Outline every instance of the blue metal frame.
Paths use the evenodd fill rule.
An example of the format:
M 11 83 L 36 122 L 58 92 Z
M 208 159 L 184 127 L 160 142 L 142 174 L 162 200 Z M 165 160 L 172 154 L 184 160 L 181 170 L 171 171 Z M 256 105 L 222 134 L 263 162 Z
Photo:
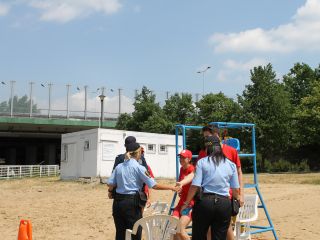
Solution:
M 278 240 L 276 232 L 270 216 L 268 212 L 264 201 L 261 193 L 259 189 L 257 169 L 256 158 L 255 130 L 255 124 L 251 123 L 244 123 L 222 122 L 211 122 L 208 124 L 216 126 L 219 128 L 229 128 L 233 129 L 242 128 L 247 128 L 251 129 L 252 135 L 252 153 L 245 153 L 239 154 L 239 158 L 246 157 L 251 157 L 253 160 L 254 184 L 245 184 L 244 188 L 255 188 L 260 200 L 261 204 L 258 208 L 263 208 L 266 216 L 268 220 L 270 226 L 250 226 L 250 228 L 258 230 L 251 231 L 251 234 L 264 233 L 262 232 L 272 231 L 275 239 Z M 179 172 L 179 159 L 178 155 L 179 147 L 179 130 L 183 131 L 182 132 L 182 145 L 183 149 L 186 149 L 186 129 L 197 129 L 201 130 L 202 126 L 177 125 L 176 126 L 175 131 L 176 137 L 176 179 L 178 182 Z M 175 199 L 176 201 L 177 194 L 175 194 L 172 201 L 171 206 L 169 213 L 170 214 L 174 207 Z M 194 155 L 195 158 L 199 155 Z

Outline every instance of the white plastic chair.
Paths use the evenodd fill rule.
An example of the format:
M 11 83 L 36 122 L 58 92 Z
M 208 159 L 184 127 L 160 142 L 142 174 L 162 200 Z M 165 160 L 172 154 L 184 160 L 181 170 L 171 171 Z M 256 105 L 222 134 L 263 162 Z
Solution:
M 250 227 L 250 223 L 258 219 L 258 196 L 256 195 L 245 195 L 244 198 L 244 204 L 240 209 L 238 214 L 237 217 L 235 225 L 235 232 L 234 230 L 236 240 L 249 239 L 251 240 Z M 243 227 L 240 226 L 243 225 Z
M 169 207 L 167 203 L 166 202 L 162 202 L 156 201 L 158 202 L 153 202 L 149 208 L 145 208 L 144 211 L 153 215 L 158 214 L 165 214 L 165 213 L 168 209 Z
M 126 231 L 126 236 L 125 240 L 131 240 L 131 236 L 136 234 L 139 226 L 141 226 L 144 234 L 145 240 L 173 240 L 174 235 L 178 232 L 180 232 L 180 227 L 179 220 L 171 216 L 167 215 L 152 215 L 147 217 L 139 219 L 134 225 L 132 230 L 128 229 Z

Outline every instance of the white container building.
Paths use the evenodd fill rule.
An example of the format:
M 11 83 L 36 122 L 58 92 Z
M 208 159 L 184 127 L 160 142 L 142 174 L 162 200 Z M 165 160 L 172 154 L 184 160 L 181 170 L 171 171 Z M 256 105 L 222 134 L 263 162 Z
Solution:
M 110 177 L 116 156 L 125 152 L 124 141 L 127 136 L 132 136 L 136 137 L 137 141 L 145 150 L 145 157 L 148 164 L 154 173 L 155 177 L 172 178 L 176 177 L 176 152 L 175 135 L 160 134 L 108 129 L 94 129 L 65 134 L 62 135 L 61 148 L 61 179 L 73 179 L 81 177 Z M 179 135 L 179 144 L 182 144 L 182 137 Z M 179 146 L 179 153 L 182 148 L 182 146 Z

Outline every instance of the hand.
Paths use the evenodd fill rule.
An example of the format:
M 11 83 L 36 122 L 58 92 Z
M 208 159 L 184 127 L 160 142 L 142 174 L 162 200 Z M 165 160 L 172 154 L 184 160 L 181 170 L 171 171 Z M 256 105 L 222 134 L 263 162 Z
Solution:
M 151 202 L 149 198 L 146 203 L 146 208 L 149 208 L 151 206 Z
M 172 187 L 172 191 L 176 192 L 180 192 L 181 190 L 181 188 L 177 186 L 173 186 L 175 187 Z
M 176 191 L 180 193 L 182 189 L 183 184 L 182 186 L 181 182 L 176 182 L 176 187 L 180 190 Z
M 241 194 L 239 197 L 240 206 L 241 208 L 244 204 L 244 194 Z
M 109 199 L 113 199 L 112 192 L 108 192 L 108 197 Z

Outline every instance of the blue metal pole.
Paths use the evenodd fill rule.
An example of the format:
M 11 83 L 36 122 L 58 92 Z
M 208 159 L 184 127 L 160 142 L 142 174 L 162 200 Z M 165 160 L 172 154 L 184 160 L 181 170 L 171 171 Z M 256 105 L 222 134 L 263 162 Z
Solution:
M 254 156 L 253 155 L 253 160 L 254 176 L 254 184 L 258 184 L 257 168 L 256 159 L 256 150 L 255 135 L 255 128 L 256 127 L 252 126 L 252 152 Z
M 176 148 L 176 181 L 178 181 L 179 173 L 179 156 L 178 158 L 179 150 L 179 128 L 181 127 L 177 126 L 176 126 L 175 130 L 175 134 Z
M 260 200 L 266 215 L 271 228 L 272 228 L 272 231 L 275 239 L 278 240 L 278 238 L 274 228 L 274 226 L 271 219 L 269 214 L 265 206 L 265 204 L 259 189 L 258 184 L 256 187 L 256 190 L 258 194 Z

